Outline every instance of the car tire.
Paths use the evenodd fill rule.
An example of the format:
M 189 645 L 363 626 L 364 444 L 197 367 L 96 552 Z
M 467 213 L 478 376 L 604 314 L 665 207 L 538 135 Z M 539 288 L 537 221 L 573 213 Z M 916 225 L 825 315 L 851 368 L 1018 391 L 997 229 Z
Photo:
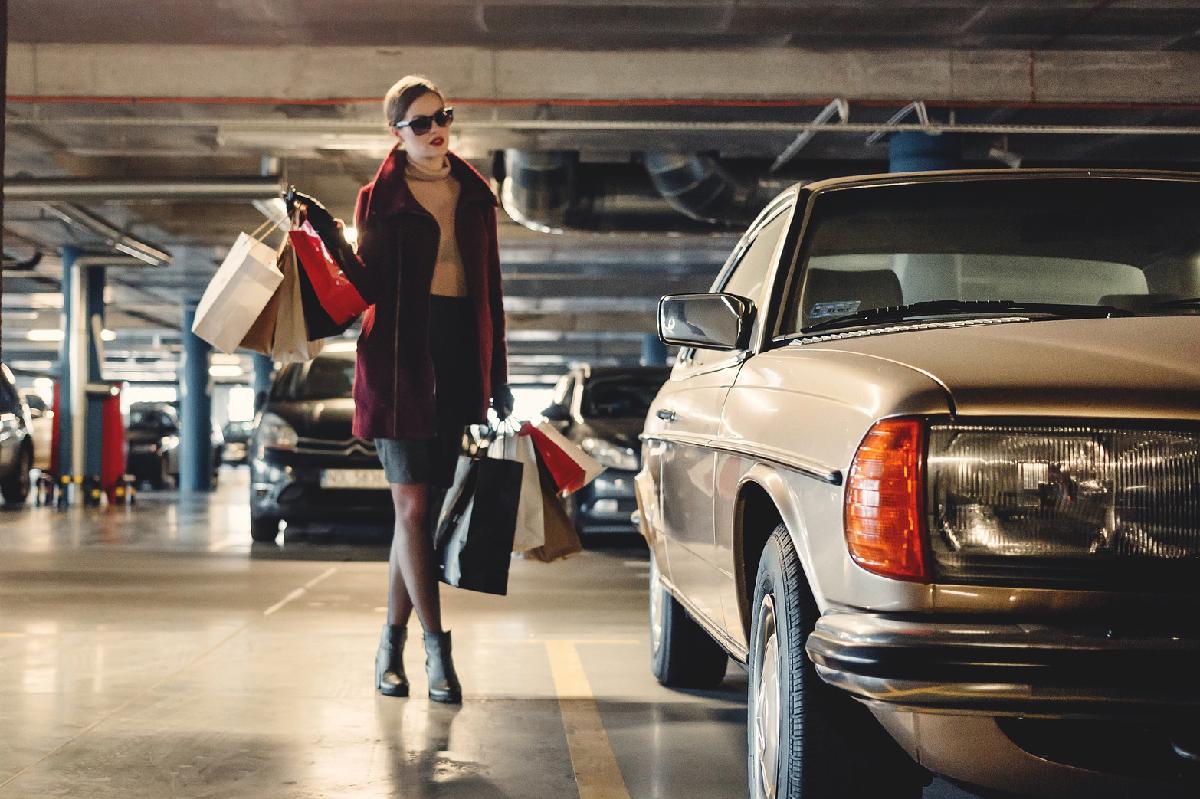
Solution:
M 31 491 L 31 481 L 30 472 L 32 468 L 32 452 L 29 446 L 22 446 L 14 473 L 0 483 L 0 493 L 3 497 L 5 504 L 11 506 L 19 506 L 25 503 Z
M 650 555 L 650 593 L 649 612 L 652 672 L 661 685 L 676 688 L 712 688 L 723 682 L 728 662 L 728 655 L 687 612 L 662 583 L 653 548 Z
M 278 517 L 266 516 L 251 516 L 251 536 L 253 541 L 263 543 L 274 543 L 279 532 L 279 526 L 282 520 Z
M 772 533 L 761 556 L 754 591 L 749 669 L 748 714 L 748 767 L 750 799 L 823 799 L 846 796 L 919 797 L 929 776 L 901 750 L 863 705 L 821 680 L 804 647 L 820 613 L 804 578 L 802 566 L 786 527 L 780 524 Z

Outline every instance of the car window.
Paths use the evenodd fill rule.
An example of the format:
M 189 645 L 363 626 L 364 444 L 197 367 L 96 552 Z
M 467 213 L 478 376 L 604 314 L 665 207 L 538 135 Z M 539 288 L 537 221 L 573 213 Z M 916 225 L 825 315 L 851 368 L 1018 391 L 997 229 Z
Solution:
M 130 412 L 128 427 L 135 429 L 152 430 L 172 430 L 178 428 L 175 419 L 160 408 L 133 408 Z
M 12 385 L 8 383 L 7 379 L 0 378 L 0 410 L 7 413 L 14 413 L 19 412 L 19 401 L 16 393 Z
M 319 357 L 312 361 L 296 387 L 292 398 L 296 400 L 318 400 L 348 398 L 352 396 L 355 367 L 355 360 L 350 358 Z
M 1192 313 L 1197 310 L 1161 304 L 1200 296 L 1200 230 L 1194 222 L 1200 212 L 1200 186 L 1147 181 L 1014 180 L 983 185 L 953 182 L 840 190 L 818 195 L 814 205 L 800 290 L 788 299 L 783 328 L 786 333 L 867 310 L 936 300 L 975 301 L 1008 300 L 1017 302 L 1117 307 L 1138 312 Z
M 285 401 L 293 399 L 296 393 L 296 379 L 303 373 L 302 365 L 293 363 L 284 366 L 273 382 L 269 399 Z
M 624 374 L 592 378 L 584 383 L 581 410 L 584 418 L 641 418 L 645 417 L 653 400 L 667 377 L 665 372 L 661 374 Z

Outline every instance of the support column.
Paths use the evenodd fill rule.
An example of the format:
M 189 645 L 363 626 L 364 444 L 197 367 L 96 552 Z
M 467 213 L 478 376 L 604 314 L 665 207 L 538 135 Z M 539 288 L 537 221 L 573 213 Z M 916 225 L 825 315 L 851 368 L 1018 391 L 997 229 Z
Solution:
M 256 414 L 264 407 L 270 390 L 274 367 L 274 361 L 270 356 L 255 352 L 253 356 L 253 387 L 255 394 L 255 403 L 254 408 Z
M 642 366 L 661 366 L 666 364 L 667 358 L 667 347 L 659 338 L 656 334 L 644 334 L 642 341 L 642 350 L 640 362 Z
M 103 382 L 102 362 L 103 350 L 102 334 L 105 318 L 104 295 L 106 280 L 105 267 L 90 266 L 79 270 L 82 281 L 83 309 L 86 320 L 86 385 L 97 385 Z M 85 443 L 82 474 L 100 476 L 102 472 L 103 425 L 103 404 L 106 396 L 96 391 L 88 391 L 86 395 L 86 413 L 84 421 Z
M 61 289 L 63 297 L 62 319 L 63 335 L 59 360 L 59 446 L 58 459 L 60 476 L 77 474 L 83 467 L 83 453 L 85 432 L 87 367 L 85 344 L 84 340 L 86 325 L 81 323 L 85 316 L 81 276 L 77 264 L 82 252 L 74 247 L 66 246 L 62 248 L 62 268 Z
M 205 492 L 212 490 L 211 406 L 212 398 L 212 386 L 210 372 L 211 345 L 191 332 L 196 313 L 196 304 L 193 300 L 184 307 L 182 328 L 183 348 L 180 381 L 181 413 L 180 491 Z

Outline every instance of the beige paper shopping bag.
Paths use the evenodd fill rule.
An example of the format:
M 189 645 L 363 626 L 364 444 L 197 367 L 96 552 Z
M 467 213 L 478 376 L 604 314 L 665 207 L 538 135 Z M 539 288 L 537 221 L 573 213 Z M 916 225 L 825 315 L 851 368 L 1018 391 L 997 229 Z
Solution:
M 221 351 L 231 353 L 236 350 L 270 301 L 283 278 L 276 265 L 275 251 L 257 236 L 257 231 L 253 234 L 241 233 L 206 289 L 197 307 L 192 332 Z

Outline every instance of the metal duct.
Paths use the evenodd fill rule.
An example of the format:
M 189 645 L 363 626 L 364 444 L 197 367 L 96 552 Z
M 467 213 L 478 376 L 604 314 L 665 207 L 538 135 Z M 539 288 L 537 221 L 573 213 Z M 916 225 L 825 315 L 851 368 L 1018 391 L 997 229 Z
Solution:
M 745 226 L 755 218 L 776 192 L 765 189 L 763 183 L 744 184 L 738 181 L 726 171 L 715 157 L 705 154 L 672 154 L 657 152 L 647 152 L 644 157 L 644 164 L 654 186 L 664 198 L 675 210 L 691 219 L 713 225 Z
M 582 163 L 575 151 L 538 152 L 506 150 L 493 168 L 501 184 L 501 202 L 512 219 L 529 228 L 544 232 L 571 230 L 597 231 L 693 232 L 710 230 L 716 225 L 742 226 L 753 219 L 774 193 L 765 184 L 744 188 L 707 156 L 649 156 L 658 172 L 636 164 Z M 699 175 L 708 179 L 699 181 L 719 202 L 688 188 Z M 673 172 L 676 157 L 683 161 L 684 172 Z
M 598 232 L 629 231 L 663 232 L 668 231 L 693 231 L 707 228 L 679 215 L 658 193 L 637 164 L 582 163 L 576 151 L 555 151 L 537 152 L 507 150 L 495 165 L 496 176 L 501 182 L 501 201 L 509 215 L 522 225 L 543 232 L 574 230 Z

